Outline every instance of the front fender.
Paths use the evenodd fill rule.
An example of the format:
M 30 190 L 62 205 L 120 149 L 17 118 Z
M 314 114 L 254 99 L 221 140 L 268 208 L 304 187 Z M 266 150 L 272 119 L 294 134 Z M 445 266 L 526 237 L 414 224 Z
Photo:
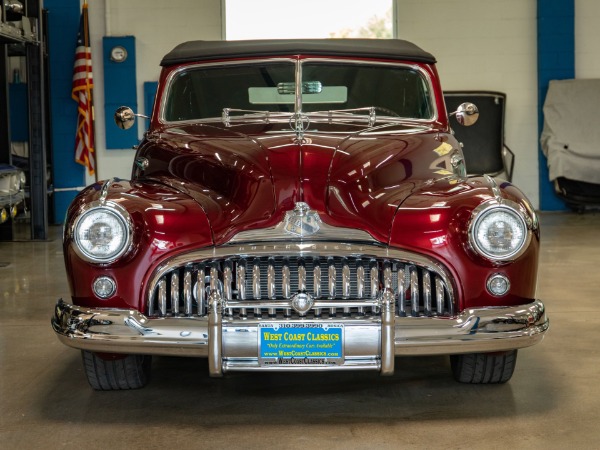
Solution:
M 487 177 L 474 177 L 463 181 L 452 178 L 441 180 L 424 187 L 407 198 L 398 209 L 394 217 L 390 239 L 390 245 L 425 254 L 442 262 L 453 275 L 459 310 L 477 307 L 524 304 L 535 300 L 535 294 L 538 264 L 539 242 L 539 230 L 535 213 L 526 197 L 516 188 L 509 183 L 502 183 L 494 193 L 492 183 L 496 184 Z M 532 237 L 525 252 L 515 261 L 500 263 L 487 260 L 477 254 L 470 246 L 468 236 L 468 227 L 474 209 L 482 203 L 494 200 L 499 192 L 503 199 L 516 202 L 531 220 L 532 226 L 530 230 Z M 488 293 L 486 286 L 489 276 L 498 273 L 504 274 L 510 279 L 511 289 L 505 296 L 495 297 Z
M 87 188 L 78 195 L 68 210 L 63 245 L 65 260 L 73 303 L 81 306 L 142 309 L 144 307 L 143 294 L 147 278 L 155 266 L 167 256 L 190 249 L 213 245 L 213 239 L 210 224 L 202 208 L 190 197 L 173 189 L 156 183 L 133 182 L 122 180 L 113 180 L 105 190 L 105 201 L 117 204 L 128 212 L 131 220 L 132 236 L 132 243 L 128 251 L 112 264 L 96 264 L 83 260 L 74 249 L 73 226 L 77 217 L 91 205 L 99 202 L 104 183 L 97 183 Z M 99 299 L 93 294 L 92 283 L 99 276 L 109 276 L 116 281 L 117 289 L 114 295 L 107 299 Z

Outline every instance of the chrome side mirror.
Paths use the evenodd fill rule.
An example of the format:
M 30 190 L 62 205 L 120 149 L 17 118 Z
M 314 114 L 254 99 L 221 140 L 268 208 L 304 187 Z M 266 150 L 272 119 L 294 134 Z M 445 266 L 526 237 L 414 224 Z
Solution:
M 135 115 L 133 111 L 130 107 L 122 106 L 115 111 L 114 118 L 116 124 L 119 128 L 124 129 L 130 129 L 134 125 L 135 121 Z
M 466 126 L 470 126 L 477 122 L 479 115 L 478 109 L 474 103 L 466 102 L 459 105 L 456 111 L 450 114 L 450 116 L 455 115 L 457 122 L 461 125 Z

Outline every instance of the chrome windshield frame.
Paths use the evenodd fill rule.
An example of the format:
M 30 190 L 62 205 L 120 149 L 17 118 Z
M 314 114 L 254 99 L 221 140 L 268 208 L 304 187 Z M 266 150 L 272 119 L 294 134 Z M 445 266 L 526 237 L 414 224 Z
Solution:
M 165 120 L 166 101 L 169 95 L 173 81 L 180 73 L 197 68 L 233 66 L 268 63 L 288 62 L 294 64 L 295 68 L 296 97 L 294 105 L 294 113 L 265 112 L 264 122 L 268 123 L 279 122 L 283 123 L 291 121 L 296 127 L 298 122 L 303 123 L 301 118 L 304 113 L 302 109 L 302 94 L 301 90 L 302 68 L 304 64 L 313 62 L 350 64 L 361 65 L 401 67 L 418 72 L 423 78 L 428 88 L 427 92 L 432 114 L 429 118 L 417 118 L 384 116 L 387 122 L 396 122 L 400 123 L 408 121 L 412 123 L 428 124 L 435 123 L 439 117 L 439 113 L 435 99 L 431 75 L 421 65 L 416 63 L 361 60 L 345 58 L 310 57 L 302 58 L 275 57 L 271 58 L 248 59 L 220 62 L 197 63 L 181 66 L 174 70 L 168 75 L 160 102 L 158 122 L 162 125 L 169 125 L 222 122 L 222 115 L 208 118 L 176 121 Z M 250 119 L 255 119 L 258 117 L 255 113 Z M 234 106 L 233 104 L 230 110 L 235 111 Z M 239 120 L 245 116 L 238 116 Z

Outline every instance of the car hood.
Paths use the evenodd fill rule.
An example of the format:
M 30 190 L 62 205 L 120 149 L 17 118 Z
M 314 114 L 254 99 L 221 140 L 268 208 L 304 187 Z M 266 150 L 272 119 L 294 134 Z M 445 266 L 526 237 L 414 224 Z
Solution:
M 414 191 L 439 178 L 453 176 L 451 156 L 460 152 L 457 141 L 451 136 L 421 125 L 390 125 L 367 129 L 354 129 L 346 125 L 326 125 L 305 133 L 301 142 L 287 127 L 276 124 L 244 125 L 227 128 L 204 124 L 193 124 L 165 127 L 149 133 L 139 148 L 134 178 L 159 181 L 191 196 L 201 205 L 210 222 L 215 245 L 225 243 L 238 232 L 274 226 L 282 220 L 285 212 L 293 209 L 297 202 L 305 202 L 329 225 L 363 230 L 381 242 L 388 242 L 394 216 L 399 206 Z

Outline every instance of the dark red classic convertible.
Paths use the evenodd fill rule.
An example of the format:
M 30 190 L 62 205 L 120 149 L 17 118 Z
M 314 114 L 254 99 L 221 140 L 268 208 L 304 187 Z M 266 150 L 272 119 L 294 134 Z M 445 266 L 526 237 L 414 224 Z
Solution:
M 137 150 L 131 180 L 112 179 L 88 187 L 71 203 L 65 228 L 64 251 L 71 292 L 69 302 L 59 300 L 51 323 L 61 341 L 82 351 L 85 372 L 92 387 L 100 390 L 140 388 L 148 381 L 151 355 L 207 357 L 211 377 L 235 371 L 377 370 L 383 375 L 393 374 L 396 356 L 449 354 L 455 379 L 469 383 L 504 383 L 512 377 L 518 349 L 540 342 L 549 325 L 543 303 L 536 298 L 539 239 L 539 223 L 530 203 L 515 186 L 488 176 L 467 176 L 460 144 L 452 135 L 433 56 L 407 41 L 396 40 L 285 40 L 273 41 L 186 42 L 164 56 L 156 100 L 148 132 Z M 477 107 L 465 102 L 453 113 L 464 126 L 475 122 Z M 114 117 L 124 129 L 134 124 L 134 111 L 123 106 Z

